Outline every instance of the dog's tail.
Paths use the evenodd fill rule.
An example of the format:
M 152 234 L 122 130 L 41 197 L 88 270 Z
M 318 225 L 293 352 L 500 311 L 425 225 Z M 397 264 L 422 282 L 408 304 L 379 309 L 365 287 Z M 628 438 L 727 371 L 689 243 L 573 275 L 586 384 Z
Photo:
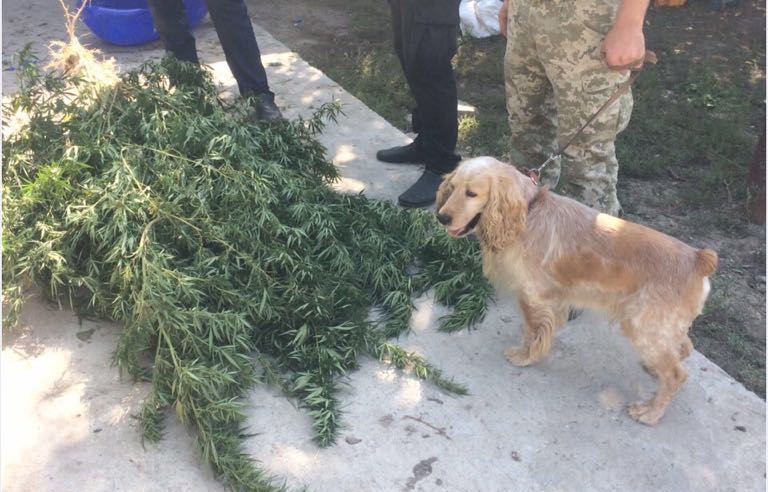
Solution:
M 716 252 L 710 249 L 701 249 L 696 252 L 696 257 L 695 264 L 697 272 L 704 276 L 710 276 L 716 269 L 718 265 L 718 257 Z

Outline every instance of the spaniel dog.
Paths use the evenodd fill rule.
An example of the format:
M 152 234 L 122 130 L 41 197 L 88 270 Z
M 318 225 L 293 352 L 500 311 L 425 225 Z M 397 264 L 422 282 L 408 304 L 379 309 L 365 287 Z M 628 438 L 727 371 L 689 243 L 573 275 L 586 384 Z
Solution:
M 479 157 L 462 162 L 454 172 L 446 176 L 438 191 L 437 202 L 438 219 L 450 236 L 461 237 L 476 231 L 482 250 L 483 273 L 498 290 L 516 295 L 524 320 L 522 345 L 505 350 L 507 360 L 520 367 L 536 363 L 550 351 L 555 330 L 566 323 L 570 308 L 589 308 L 603 313 L 619 324 L 640 354 L 647 371 L 658 379 L 659 389 L 651 400 L 630 405 L 627 412 L 636 420 L 647 425 L 656 425 L 688 375 L 681 362 L 693 351 L 688 331 L 693 321 L 701 312 L 710 289 L 709 276 L 715 271 L 718 259 L 714 250 L 695 249 L 663 233 L 601 213 L 570 199 L 536 186 L 532 180 L 514 167 L 488 157 Z

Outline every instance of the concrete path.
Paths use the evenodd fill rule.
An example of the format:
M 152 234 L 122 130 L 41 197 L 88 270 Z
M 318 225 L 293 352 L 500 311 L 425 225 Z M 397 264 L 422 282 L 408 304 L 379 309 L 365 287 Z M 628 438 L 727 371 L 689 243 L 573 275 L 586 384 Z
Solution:
M 346 427 L 336 446 L 323 450 L 313 444 L 309 417 L 272 388 L 260 387 L 249 396 L 250 426 L 257 435 L 246 442 L 249 452 L 290 486 L 320 491 L 765 491 L 765 403 L 697 352 L 686 363 L 691 376 L 658 428 L 643 427 L 628 418 L 623 407 L 629 402 L 652 395 L 654 383 L 642 370 L 629 342 L 602 320 L 587 313 L 559 334 L 550 358 L 532 368 L 518 369 L 505 362 L 502 349 L 519 341 L 519 315 L 508 299 L 498 302 L 477 330 L 448 336 L 436 331 L 437 320 L 446 311 L 427 297 L 418 300 L 411 335 L 400 341 L 406 348 L 420 352 L 469 387 L 471 395 L 457 398 L 370 359 L 362 362 L 361 369 L 349 375 L 343 395 Z M 203 491 L 223 489 L 199 459 L 191 435 L 169 415 L 166 439 L 143 450 L 134 415 L 148 387 L 121 380 L 109 362 L 120 328 L 113 324 L 84 321 L 33 298 L 25 306 L 22 334 L 3 339 L 2 366 L 2 475 L 4 491 Z M 415 167 L 384 166 L 373 159 L 375 149 L 408 141 L 405 136 L 261 29 L 257 29 L 272 87 L 287 115 L 307 114 L 325 101 L 340 99 L 347 115 L 321 137 L 344 176 L 339 189 L 364 192 L 375 198 L 392 199 L 419 174 Z M 40 44 L 65 37 L 56 0 L 6 0 L 3 5 L 3 69 L 10 54 L 31 40 Z M 202 59 L 213 66 L 224 88 L 233 84 L 209 21 L 196 31 Z M 94 41 L 126 67 L 162 53 L 157 44 L 133 49 L 106 47 Z M 3 93 L 15 88 L 11 72 L 3 71 Z

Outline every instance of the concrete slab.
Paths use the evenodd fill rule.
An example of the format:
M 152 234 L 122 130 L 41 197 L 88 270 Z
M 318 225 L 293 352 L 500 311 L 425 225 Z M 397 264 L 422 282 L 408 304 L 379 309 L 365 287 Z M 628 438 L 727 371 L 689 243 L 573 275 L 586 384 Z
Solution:
M 147 384 L 135 384 L 119 377 L 118 371 L 109 364 L 121 329 L 117 324 L 86 321 L 81 322 L 72 314 L 33 298 L 25 306 L 20 336 L 4 336 L 2 356 L 2 428 L 2 491 L 179 491 L 220 491 L 224 489 L 214 478 L 208 466 L 201 466 L 193 436 L 173 418 L 167 419 L 166 438 L 156 445 L 142 446 L 136 415 L 149 388 Z
M 765 403 L 697 352 L 686 363 L 691 376 L 658 428 L 651 429 L 632 422 L 623 411 L 624 404 L 652 393 L 655 384 L 641 369 L 631 345 L 601 319 L 585 314 L 559 334 L 550 358 L 532 368 L 518 369 L 504 361 L 503 348 L 518 341 L 520 318 L 510 300 L 500 300 L 477 330 L 451 335 L 436 333 L 436 320 L 446 311 L 427 296 L 418 300 L 410 335 L 400 341 L 409 349 L 419 351 L 470 388 L 470 396 L 456 398 L 373 360 L 364 360 L 360 370 L 350 374 L 344 392 L 346 428 L 336 446 L 323 450 L 313 444 L 309 417 L 273 389 L 262 386 L 249 395 L 251 430 L 260 434 L 246 441 L 248 450 L 272 472 L 286 478 L 288 485 L 319 491 L 738 491 L 765 491 Z M 4 338 L 2 357 L 2 476 L 4 491 L 222 490 L 205 466 L 200 466 L 192 438 L 170 415 L 166 439 L 143 450 L 133 415 L 148 387 L 121 381 L 108 360 L 121 327 L 110 323 L 82 321 L 32 298 L 25 307 L 23 335 Z M 385 166 L 373 159 L 375 149 L 408 141 L 405 136 L 257 26 L 257 33 L 273 89 L 288 116 L 303 114 L 335 97 L 343 102 L 347 117 L 329 128 L 321 139 L 344 176 L 339 189 L 365 192 L 372 197 L 391 200 L 419 174 L 415 167 Z M 56 0 L 6 0 L 3 4 L 3 63 L 29 40 L 42 44 L 65 37 Z M 233 87 L 210 21 L 196 31 L 202 59 L 213 66 L 223 87 Z M 126 67 L 162 53 L 157 44 L 131 49 L 100 46 Z M 11 72 L 3 71 L 3 94 L 15 88 Z
M 319 451 L 310 441 L 310 421 L 268 388 L 260 388 L 251 396 L 254 422 L 268 422 L 273 430 L 249 441 L 248 447 L 269 469 L 289 478 L 289 483 L 306 484 L 316 491 L 358 490 L 487 491 L 735 491 L 764 490 L 764 403 L 697 352 L 686 363 L 692 376 L 657 429 L 641 426 L 628 418 L 623 407 L 640 396 L 648 398 L 654 389 L 651 378 L 640 369 L 639 361 L 628 341 L 599 319 L 586 314 L 560 334 L 549 359 L 533 367 L 521 370 L 506 363 L 501 348 L 519 340 L 519 316 L 508 302 L 494 307 L 478 330 L 449 336 L 435 332 L 434 321 L 446 312 L 427 298 L 419 300 L 412 333 L 402 344 L 420 352 L 468 385 L 472 395 L 453 398 L 420 381 L 369 360 L 350 376 L 346 395 L 348 427 L 336 447 Z

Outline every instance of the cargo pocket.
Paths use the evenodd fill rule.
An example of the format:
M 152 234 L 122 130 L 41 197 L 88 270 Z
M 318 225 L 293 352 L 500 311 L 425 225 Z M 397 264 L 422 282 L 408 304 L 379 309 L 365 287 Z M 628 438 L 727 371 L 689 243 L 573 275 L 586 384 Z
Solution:
M 582 36 L 585 41 L 585 48 L 589 54 L 590 58 L 596 61 L 603 61 L 602 47 L 606 36 L 614 24 L 617 11 L 617 6 L 618 2 L 602 0 L 594 0 L 590 2 L 578 2 L 576 17 L 576 21 L 581 28 Z
M 613 25 L 616 17 L 619 3 L 611 0 L 594 0 L 591 2 L 579 2 L 576 7 L 578 10 L 577 15 L 583 26 L 590 31 L 604 38 Z
M 592 109 L 587 118 L 596 112 L 614 93 L 620 84 L 626 81 L 629 76 L 629 71 L 614 71 L 604 67 L 595 69 L 584 72 L 581 78 L 584 99 Z M 592 124 L 592 133 L 601 135 L 605 139 L 612 139 L 627 126 L 632 107 L 632 100 L 631 91 L 629 90 L 610 104 Z
M 626 81 L 629 76 L 629 70 L 618 71 L 610 69 L 606 66 L 588 70 L 583 73 L 581 78 L 583 91 L 587 94 L 595 95 L 601 93 L 605 93 L 605 101 L 609 98 L 620 84 Z

